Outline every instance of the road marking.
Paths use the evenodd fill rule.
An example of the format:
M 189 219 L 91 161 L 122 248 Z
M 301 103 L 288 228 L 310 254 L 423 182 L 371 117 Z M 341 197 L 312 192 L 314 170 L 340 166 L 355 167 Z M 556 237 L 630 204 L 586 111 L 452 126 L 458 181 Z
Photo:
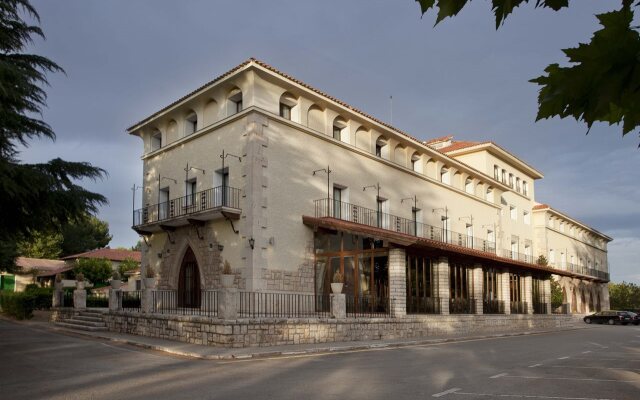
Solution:
M 601 361 L 616 361 L 635 362 L 640 362 L 640 359 L 635 359 L 615 358 L 594 358 L 576 357 L 571 358 L 574 360 L 580 360 Z
M 505 376 L 508 374 L 506 373 L 500 373 L 502 374 L 498 374 L 490 377 L 489 379 L 493 379 Z
M 542 364 L 533 364 L 535 365 L 530 365 L 529 368 L 532 368 L 542 366 Z
M 585 354 L 593 352 L 589 350 L 588 350 L 587 351 L 583 351 L 582 354 Z
M 609 348 L 606 346 L 604 346 L 598 343 L 592 342 L 587 342 L 590 344 L 594 345 L 603 349 Z
M 595 369 L 614 370 L 635 371 L 640 371 L 640 369 L 636 368 L 611 367 L 604 367 L 582 366 L 570 366 L 568 367 L 564 365 L 552 365 L 548 367 L 558 368 L 562 368 L 567 369 L 567 368 L 574 369 Z
M 530 376 L 521 376 L 502 374 L 502 377 L 509 378 L 533 379 L 556 380 L 566 380 L 585 381 L 608 382 L 620 382 L 629 383 L 640 382 L 640 380 L 622 380 L 608 379 L 586 378 L 582 378 L 560 377 L 552 377 Z
M 460 392 L 458 391 L 453 393 L 454 395 L 470 396 L 489 397 L 494 398 L 498 397 L 517 398 L 543 399 L 549 399 L 572 400 L 613 400 L 615 399 L 603 398 L 597 398 L 575 397 L 549 396 L 524 395 L 516 394 L 496 394 L 482 393 Z
M 565 357 L 560 357 L 557 359 L 562 360 L 567 359 L 570 357 L 568 356 L 563 356 Z
M 431 395 L 433 396 L 431 397 L 440 397 L 444 396 L 448 394 L 454 393 L 462 389 L 458 388 L 453 388 L 436 394 Z

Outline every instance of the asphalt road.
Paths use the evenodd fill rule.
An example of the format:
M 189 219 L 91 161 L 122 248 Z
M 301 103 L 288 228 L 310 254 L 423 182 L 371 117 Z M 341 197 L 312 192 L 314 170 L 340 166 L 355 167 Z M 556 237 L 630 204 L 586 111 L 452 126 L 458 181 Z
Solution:
M 322 355 L 228 362 L 193 360 L 82 337 L 68 336 L 43 329 L 0 320 L 0 399 L 333 399 L 423 399 L 436 397 L 461 400 L 503 398 L 552 399 L 640 399 L 640 326 L 593 326 L 587 329 L 536 335 Z

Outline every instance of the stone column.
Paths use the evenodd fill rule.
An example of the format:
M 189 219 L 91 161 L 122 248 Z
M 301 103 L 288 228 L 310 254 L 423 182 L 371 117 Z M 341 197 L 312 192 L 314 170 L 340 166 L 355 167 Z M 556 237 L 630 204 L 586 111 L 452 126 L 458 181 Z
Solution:
M 523 301 L 526 302 L 526 314 L 533 314 L 533 309 L 532 286 L 532 275 L 529 273 L 527 273 L 522 281 L 523 285 L 522 286 Z
M 218 318 L 226 320 L 234 320 L 238 318 L 238 289 L 234 288 L 223 288 L 218 291 Z
M 443 315 L 449 315 L 450 284 L 449 281 L 449 267 L 448 258 L 443 256 L 434 261 L 434 269 L 433 274 L 435 286 L 434 294 L 440 300 L 440 313 Z
M 52 307 L 55 308 L 59 307 L 63 307 L 63 291 L 60 287 L 55 287 L 52 297 Z
M 346 295 L 342 293 L 337 294 L 333 292 L 330 296 L 331 300 L 331 314 L 332 318 L 341 319 L 346 318 Z
M 86 300 L 87 294 L 85 290 L 83 289 L 76 289 L 73 293 L 74 305 L 74 309 L 77 309 L 82 310 L 86 309 Z
M 474 298 L 475 304 L 475 314 L 483 314 L 483 273 L 482 264 L 476 263 L 473 268 L 472 272 L 473 276 L 472 298 Z
M 575 299 L 576 297 L 576 314 L 580 314 L 584 313 L 584 307 L 585 307 L 582 301 L 582 291 L 581 284 L 580 286 L 581 281 L 575 281 L 574 284 L 574 290 L 576 294 Z
M 141 297 L 141 311 L 144 313 L 153 313 L 153 312 L 155 308 L 153 302 L 153 290 L 149 288 L 144 288 L 146 289 L 142 290 Z
M 546 314 L 551 314 L 552 312 L 551 299 L 551 279 L 549 278 L 550 279 L 545 279 L 543 283 L 543 301 L 546 305 Z
M 389 274 L 389 289 L 390 313 L 392 317 L 402 317 L 406 316 L 406 255 L 404 249 L 396 248 L 389 248 L 389 264 L 388 268 Z
M 509 273 L 510 272 L 506 271 L 499 274 L 500 276 L 500 300 L 503 301 L 504 307 L 504 314 L 508 315 L 511 314 L 510 283 L 510 278 Z
M 600 287 L 601 311 L 602 310 L 609 310 L 610 308 L 610 300 L 608 287 L 608 283 L 603 283 L 599 285 Z
M 109 310 L 112 311 L 117 311 L 121 309 L 121 305 L 119 299 L 121 298 L 122 292 L 120 289 L 110 289 L 109 292 Z

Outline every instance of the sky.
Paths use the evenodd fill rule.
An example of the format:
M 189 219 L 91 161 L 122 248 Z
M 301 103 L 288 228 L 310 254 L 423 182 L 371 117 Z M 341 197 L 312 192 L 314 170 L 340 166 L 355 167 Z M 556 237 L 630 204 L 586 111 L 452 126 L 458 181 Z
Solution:
M 567 63 L 561 50 L 588 41 L 598 26 L 595 14 L 619 7 L 620 1 L 587 0 L 571 1 L 571 8 L 558 12 L 521 5 L 498 31 L 488 1 L 473 1 L 461 14 L 434 27 L 435 12 L 421 17 L 419 5 L 411 0 L 303 1 L 112 0 L 108 1 L 66 0 L 31 0 L 40 15 L 46 40 L 36 40 L 28 51 L 48 57 L 63 67 L 67 74 L 49 74 L 47 107 L 42 116 L 56 131 L 57 141 L 35 140 L 20 154 L 23 162 L 42 162 L 56 157 L 76 161 L 87 161 L 108 171 L 108 178 L 97 182 L 86 181 L 81 184 L 108 197 L 109 205 L 101 208 L 98 217 L 108 221 L 113 238 L 110 246 L 134 246 L 139 237 L 131 230 L 132 184 L 142 184 L 142 140 L 127 134 L 124 129 L 249 58 L 257 58 L 422 140 L 453 134 L 456 140 L 493 141 L 543 172 L 545 178 L 535 183 L 536 198 L 614 238 L 609 245 L 609 262 L 612 281 L 640 282 L 640 187 L 636 184 L 640 163 L 639 137 L 636 132 L 623 137 L 619 126 L 595 125 L 587 136 L 586 126 L 571 120 L 555 119 L 535 122 L 538 88 L 527 81 L 542 74 L 548 63 Z

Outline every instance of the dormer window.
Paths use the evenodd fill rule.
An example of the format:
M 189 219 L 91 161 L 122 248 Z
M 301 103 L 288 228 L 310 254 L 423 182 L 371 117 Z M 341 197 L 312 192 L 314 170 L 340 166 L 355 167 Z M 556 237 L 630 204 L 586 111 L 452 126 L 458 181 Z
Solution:
M 185 136 L 192 134 L 197 131 L 197 115 L 195 112 L 191 112 L 186 118 L 185 120 L 186 124 L 185 131 Z

